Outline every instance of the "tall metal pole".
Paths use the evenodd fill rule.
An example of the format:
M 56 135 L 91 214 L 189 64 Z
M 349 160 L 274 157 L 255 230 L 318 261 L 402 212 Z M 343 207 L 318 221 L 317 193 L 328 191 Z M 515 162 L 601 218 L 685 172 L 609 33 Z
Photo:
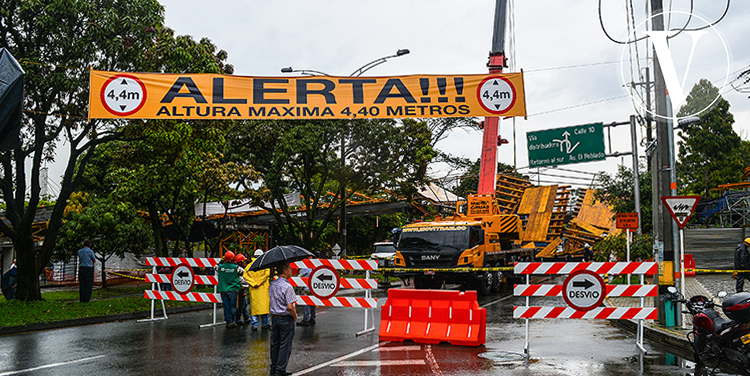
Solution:
M 656 178 L 653 186 L 654 192 L 653 210 L 654 240 L 656 247 L 662 249 L 665 263 L 669 262 L 673 265 L 672 274 L 676 271 L 674 267 L 679 259 L 678 250 L 673 239 L 673 222 L 665 207 L 661 202 L 660 197 L 671 193 L 673 184 L 672 179 L 673 162 L 672 129 L 668 121 L 668 109 L 666 85 L 656 52 L 653 53 L 654 65 L 654 74 L 655 114 L 657 145 L 655 156 L 655 162 L 652 166 L 652 173 Z M 651 8 L 652 31 L 664 31 L 663 7 L 662 0 L 650 0 Z M 681 325 L 681 315 L 677 315 L 677 325 Z
M 666 195 L 670 192 L 670 152 L 669 142 L 670 138 L 667 120 L 667 109 L 666 86 L 656 53 L 654 52 L 653 56 L 654 62 L 655 102 L 657 146 L 656 155 L 656 165 L 651 167 L 657 176 L 657 183 L 654 187 L 657 193 L 657 199 L 654 203 L 654 241 L 663 243 L 665 261 L 674 261 L 671 228 L 672 220 L 661 201 L 659 197 Z M 664 26 L 662 0 L 651 0 L 652 28 L 656 31 L 664 31 Z
M 636 115 L 630 115 L 630 123 L 631 141 L 633 166 L 634 186 L 634 196 L 635 210 L 638 216 L 638 223 L 637 234 L 642 234 L 641 223 L 640 189 L 639 176 L 639 164 L 637 146 L 636 119 Z

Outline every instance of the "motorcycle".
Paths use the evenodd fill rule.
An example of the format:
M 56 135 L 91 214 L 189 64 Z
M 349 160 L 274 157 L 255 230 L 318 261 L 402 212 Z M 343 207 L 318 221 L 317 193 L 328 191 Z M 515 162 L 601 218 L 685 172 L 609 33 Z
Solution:
M 727 293 L 722 291 L 718 294 L 718 298 L 724 298 L 721 307 L 728 320 L 720 316 L 716 308 L 717 304 L 707 297 L 702 295 L 697 295 L 685 300 L 674 286 L 670 286 L 667 294 L 663 295 L 661 299 L 681 303 L 685 306 L 686 310 L 681 312 L 692 315 L 692 329 L 686 336 L 693 347 L 696 375 L 710 369 L 712 373 L 722 364 L 727 364 L 741 372 L 741 374 L 750 376 L 750 293 L 743 292 L 727 297 Z

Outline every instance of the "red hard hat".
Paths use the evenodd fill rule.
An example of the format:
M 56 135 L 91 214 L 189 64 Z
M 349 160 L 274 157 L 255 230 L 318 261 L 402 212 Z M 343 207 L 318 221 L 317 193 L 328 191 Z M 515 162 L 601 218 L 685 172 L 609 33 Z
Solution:
M 224 260 L 226 261 L 230 261 L 230 260 L 234 259 L 235 255 L 232 251 L 227 251 L 224 256 Z
M 242 254 L 237 254 L 234 259 L 235 262 L 241 262 L 246 260 L 246 257 Z

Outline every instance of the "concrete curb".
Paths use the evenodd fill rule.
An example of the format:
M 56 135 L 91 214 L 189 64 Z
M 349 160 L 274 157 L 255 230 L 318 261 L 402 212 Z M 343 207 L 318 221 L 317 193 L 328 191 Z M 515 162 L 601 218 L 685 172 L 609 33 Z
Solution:
M 140 319 L 149 317 L 151 310 L 131 313 L 126 313 L 115 315 L 90 317 L 77 319 L 42 323 L 36 323 L 27 325 L 4 327 L 0 328 L 0 335 L 4 335 L 15 334 L 33 331 L 56 329 L 75 326 L 89 325 L 117 321 L 123 321 Z M 171 308 L 167 309 L 167 314 L 173 314 L 203 310 L 212 308 L 212 304 L 200 304 L 198 305 L 191 305 Z M 155 311 L 155 314 L 161 314 L 161 309 Z
M 664 344 L 674 349 L 686 354 L 692 354 L 693 352 L 692 347 L 685 335 L 668 329 L 656 327 L 644 323 L 644 335 L 645 339 Z M 638 327 L 638 320 L 609 320 L 612 325 L 629 331 L 635 334 Z

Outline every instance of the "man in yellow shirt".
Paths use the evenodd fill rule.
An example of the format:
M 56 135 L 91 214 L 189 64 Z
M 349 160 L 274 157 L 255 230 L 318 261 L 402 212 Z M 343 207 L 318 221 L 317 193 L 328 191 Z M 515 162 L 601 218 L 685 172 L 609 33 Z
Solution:
M 269 288 L 270 272 L 269 268 L 253 272 L 249 271 L 250 266 L 257 258 L 263 254 L 262 249 L 256 249 L 253 259 L 244 270 L 244 278 L 249 285 L 249 292 L 251 319 L 250 321 L 252 330 L 257 330 L 259 323 L 259 317 L 262 322 L 261 326 L 264 330 L 270 328 L 269 318 L 270 308 Z

